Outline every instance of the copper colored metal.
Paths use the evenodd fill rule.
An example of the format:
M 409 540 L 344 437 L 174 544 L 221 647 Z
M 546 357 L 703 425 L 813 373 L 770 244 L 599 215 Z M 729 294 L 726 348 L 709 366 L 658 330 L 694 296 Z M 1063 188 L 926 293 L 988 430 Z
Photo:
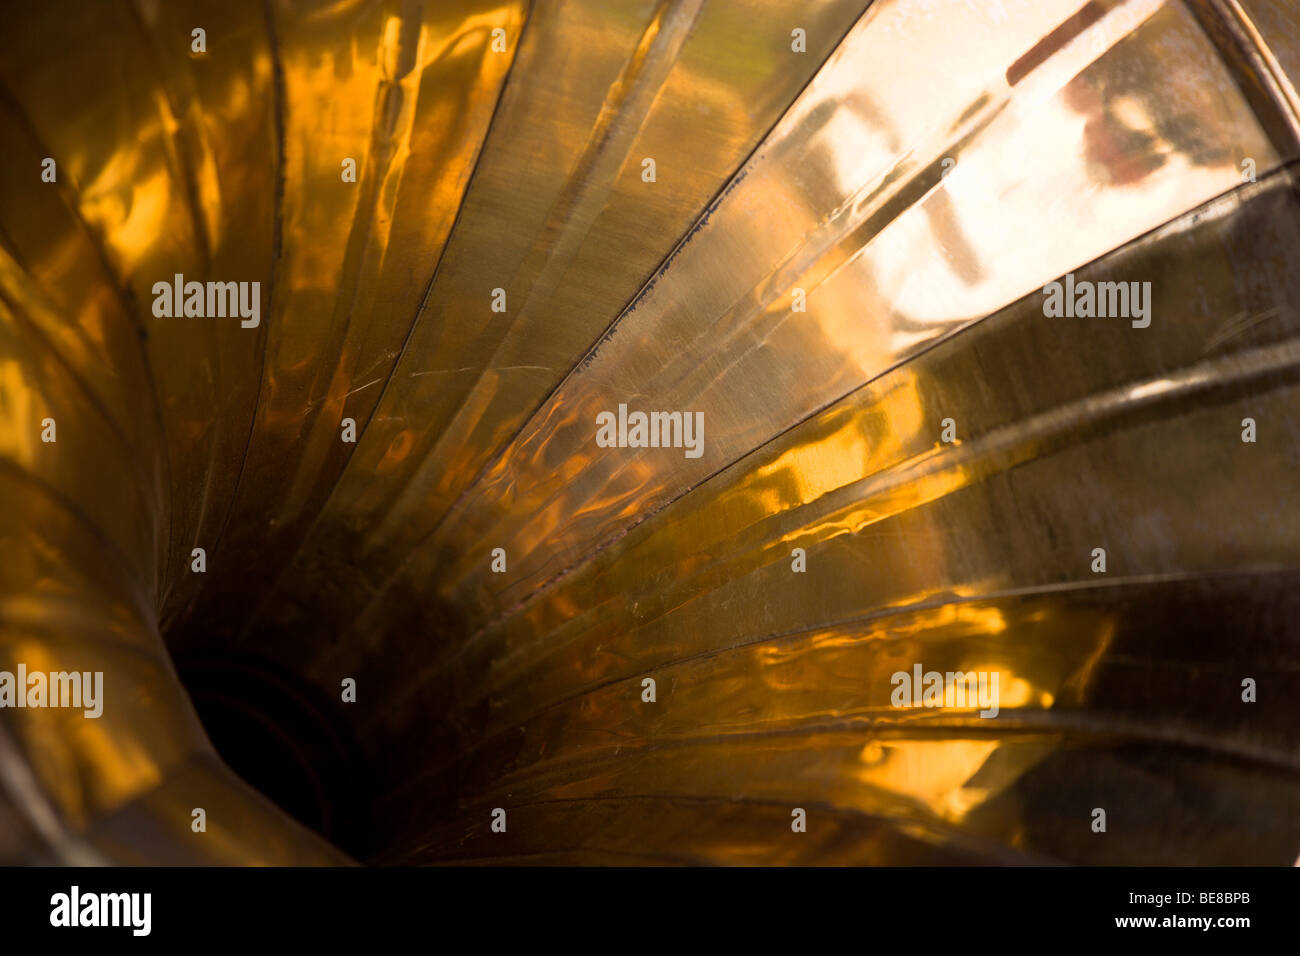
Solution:
M 0 672 L 103 672 L 103 716 L 57 707 L 0 707 L 0 862 L 387 863 L 1293 863 L 1300 846 L 1300 299 L 1300 5 L 1293 0 L 829 0 L 465 0 L 51 1 L 8 10 L 0 45 Z M 597 443 L 598 419 L 621 408 L 702 416 L 700 451 Z M 974 706 L 897 707 L 895 674 L 926 671 L 998 674 L 998 716 Z M 260 318 L 158 315 L 155 284 L 185 281 L 259 283 Z M 1067 281 L 1150 289 L 1147 317 L 1050 316 L 1044 287 Z

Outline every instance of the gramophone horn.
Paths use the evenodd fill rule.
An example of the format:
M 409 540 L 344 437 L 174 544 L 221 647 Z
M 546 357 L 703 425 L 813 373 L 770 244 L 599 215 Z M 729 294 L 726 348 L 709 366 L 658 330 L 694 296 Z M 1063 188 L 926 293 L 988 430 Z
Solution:
M 1300 5 L 1290 0 L 876 0 L 661 0 L 266 0 L 53 0 L 6 9 L 0 68 L 0 862 L 133 863 L 909 863 L 1010 862 L 1290 864 L 1300 851 L 1300 468 Z

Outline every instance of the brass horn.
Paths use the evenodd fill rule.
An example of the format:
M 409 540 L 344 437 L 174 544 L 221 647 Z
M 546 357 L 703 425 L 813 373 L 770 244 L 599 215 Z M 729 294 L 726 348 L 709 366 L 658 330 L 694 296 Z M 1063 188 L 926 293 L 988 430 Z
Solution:
M 456 0 L 52 0 L 7 6 L 0 56 L 0 863 L 1292 863 L 1300 851 L 1300 283 L 1300 5 L 1292 0 L 825 0 Z

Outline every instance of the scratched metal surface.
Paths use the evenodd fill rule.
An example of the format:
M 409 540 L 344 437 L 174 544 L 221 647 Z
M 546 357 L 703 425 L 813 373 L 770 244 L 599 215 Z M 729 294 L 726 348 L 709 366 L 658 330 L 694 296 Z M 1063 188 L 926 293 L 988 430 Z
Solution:
M 13 10 L 0 58 L 0 668 L 104 670 L 111 694 L 98 721 L 54 709 L 0 710 L 0 861 L 330 863 L 347 859 L 233 775 L 213 750 L 177 676 L 177 662 L 223 655 L 287 675 L 301 694 L 332 700 L 360 758 L 345 849 L 363 861 L 587 863 L 1292 863 L 1300 853 L 1300 480 L 1300 5 L 1272 0 L 834 0 L 809 9 L 791 0 L 542 0 L 54 3 Z M 1000 713 L 891 707 L 891 675 L 914 665 L 1001 675 Z M 154 316 L 152 284 L 174 276 L 261 282 L 262 323 Z M 597 446 L 596 417 L 619 406 L 704 413 L 703 453 Z M 1042 286 L 1069 272 L 1079 280 L 1151 282 L 1152 322 L 1044 316 Z M 341 678 L 357 679 L 358 703 L 338 704 Z M 208 833 L 191 833 L 193 806 L 207 807 Z M 57 183 L 39 181 L 42 158 L 58 159 Z M 192 27 L 207 29 L 207 52 L 190 53 Z M 193 547 L 207 549 L 208 571 L 190 573 Z M 793 807 L 809 811 L 808 832 L 791 832 Z M 1241 702 L 1243 678 L 1259 680 L 1258 702 Z

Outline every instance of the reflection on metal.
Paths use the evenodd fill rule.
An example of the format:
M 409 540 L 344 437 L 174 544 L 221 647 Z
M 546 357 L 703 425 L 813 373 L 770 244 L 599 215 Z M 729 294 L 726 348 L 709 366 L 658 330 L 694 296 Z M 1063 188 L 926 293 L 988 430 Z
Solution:
M 104 716 L 51 707 L 0 708 L 0 862 L 331 863 L 348 858 L 238 779 L 214 752 L 187 694 L 221 696 L 273 722 L 307 769 L 347 751 L 317 826 L 352 856 L 371 861 L 859 863 L 969 862 L 1292 863 L 1300 842 L 1300 246 L 1300 5 L 1291 0 L 1002 0 L 996 3 L 572 0 L 53 3 L 11 10 L 0 61 L 0 671 L 103 671 Z M 262 283 L 263 322 L 155 316 L 152 288 L 174 277 Z M 597 445 L 596 416 L 622 406 L 703 413 L 704 452 Z M 1043 286 L 1069 273 L 1076 282 L 1150 283 L 1151 322 L 1045 316 Z M 914 669 L 998 674 L 1000 708 L 895 706 L 892 676 Z M 328 744 L 308 744 L 292 728 L 329 725 Z

